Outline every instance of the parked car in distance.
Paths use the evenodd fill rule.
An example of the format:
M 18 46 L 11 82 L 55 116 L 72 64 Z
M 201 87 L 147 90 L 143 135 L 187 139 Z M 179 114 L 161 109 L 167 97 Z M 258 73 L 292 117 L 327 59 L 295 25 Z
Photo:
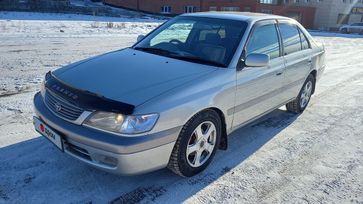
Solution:
M 181 15 L 166 22 L 147 35 L 139 37 L 140 41 L 131 47 L 87 59 L 47 73 L 40 92 L 34 96 L 35 114 L 34 121 L 35 129 L 51 141 L 62 151 L 97 168 L 110 172 L 124 175 L 139 174 L 167 167 L 177 174 L 183 176 L 192 176 L 204 170 L 210 163 L 217 150 L 228 148 L 228 135 L 235 130 L 286 104 L 287 111 L 301 113 L 307 107 L 316 85 L 325 68 L 324 47 L 316 42 L 312 37 L 297 21 L 284 17 L 272 15 L 251 13 L 206 12 Z
M 363 35 L 363 22 L 359 23 L 353 23 L 349 25 L 345 25 L 339 28 L 339 31 L 342 33 L 357 33 Z

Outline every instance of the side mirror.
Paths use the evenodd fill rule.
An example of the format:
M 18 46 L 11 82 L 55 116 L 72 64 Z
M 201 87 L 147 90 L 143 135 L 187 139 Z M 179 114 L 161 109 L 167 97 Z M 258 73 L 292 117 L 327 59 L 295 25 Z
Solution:
M 137 42 L 141 41 L 145 36 L 143 35 L 139 35 L 137 38 Z
M 269 55 L 263 54 L 252 53 L 247 56 L 244 63 L 247 67 L 263 67 L 268 65 L 269 63 L 270 58 Z

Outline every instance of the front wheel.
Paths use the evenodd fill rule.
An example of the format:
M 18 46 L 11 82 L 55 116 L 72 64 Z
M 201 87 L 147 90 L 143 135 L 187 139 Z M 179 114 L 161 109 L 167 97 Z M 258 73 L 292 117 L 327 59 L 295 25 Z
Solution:
M 300 113 L 304 111 L 307 106 L 309 102 L 315 86 L 315 79 L 313 75 L 311 73 L 306 80 L 299 93 L 298 97 L 293 101 L 286 104 L 286 109 L 291 112 Z
M 214 156 L 219 144 L 221 136 L 221 121 L 219 115 L 215 111 L 211 110 L 207 110 L 199 113 L 194 116 L 186 123 L 182 129 L 174 147 L 171 157 L 169 161 L 168 168 L 177 174 L 181 176 L 190 177 L 195 175 L 204 170 L 209 164 Z

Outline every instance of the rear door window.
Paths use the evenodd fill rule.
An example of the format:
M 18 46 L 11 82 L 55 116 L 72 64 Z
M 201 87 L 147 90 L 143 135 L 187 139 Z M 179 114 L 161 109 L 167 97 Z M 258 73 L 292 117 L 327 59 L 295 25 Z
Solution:
M 221 27 L 217 28 L 214 29 L 214 28 L 209 29 L 201 30 L 199 36 L 199 41 L 203 41 L 206 40 L 208 34 L 218 34 L 221 39 L 225 39 L 226 35 L 225 37 L 225 31 L 224 27 Z
M 279 26 L 280 31 L 282 39 L 283 45 L 284 55 L 287 55 L 296 52 L 300 51 L 302 48 L 300 40 L 300 35 L 298 30 L 296 26 L 292 24 L 284 23 L 280 23 Z
M 278 36 L 276 28 L 277 27 L 273 24 L 267 24 L 269 25 L 264 25 L 256 27 L 251 36 L 246 47 L 246 56 L 253 53 L 262 54 L 266 54 L 270 56 L 270 60 L 276 58 L 280 56 L 280 50 Z

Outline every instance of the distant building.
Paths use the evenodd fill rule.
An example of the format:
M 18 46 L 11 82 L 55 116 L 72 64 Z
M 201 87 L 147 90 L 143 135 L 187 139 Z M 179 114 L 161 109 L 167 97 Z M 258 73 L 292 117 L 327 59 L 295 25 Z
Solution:
M 130 9 L 153 13 L 156 13 L 168 15 L 174 15 L 184 13 L 203 11 L 241 11 L 260 12 L 288 16 L 296 19 L 308 28 L 312 28 L 314 24 L 315 8 L 309 5 L 294 5 L 286 4 L 281 0 L 102 0 L 107 4 Z
M 286 5 L 310 6 L 316 8 L 316 13 L 314 23 L 314 28 L 325 30 L 337 30 L 341 25 L 354 23 L 357 22 L 363 22 L 363 0 L 285 0 Z
M 50 9 L 54 10 L 59 9 L 59 10 L 70 7 L 70 0 L 0 0 L 0 10 L 46 10 Z

